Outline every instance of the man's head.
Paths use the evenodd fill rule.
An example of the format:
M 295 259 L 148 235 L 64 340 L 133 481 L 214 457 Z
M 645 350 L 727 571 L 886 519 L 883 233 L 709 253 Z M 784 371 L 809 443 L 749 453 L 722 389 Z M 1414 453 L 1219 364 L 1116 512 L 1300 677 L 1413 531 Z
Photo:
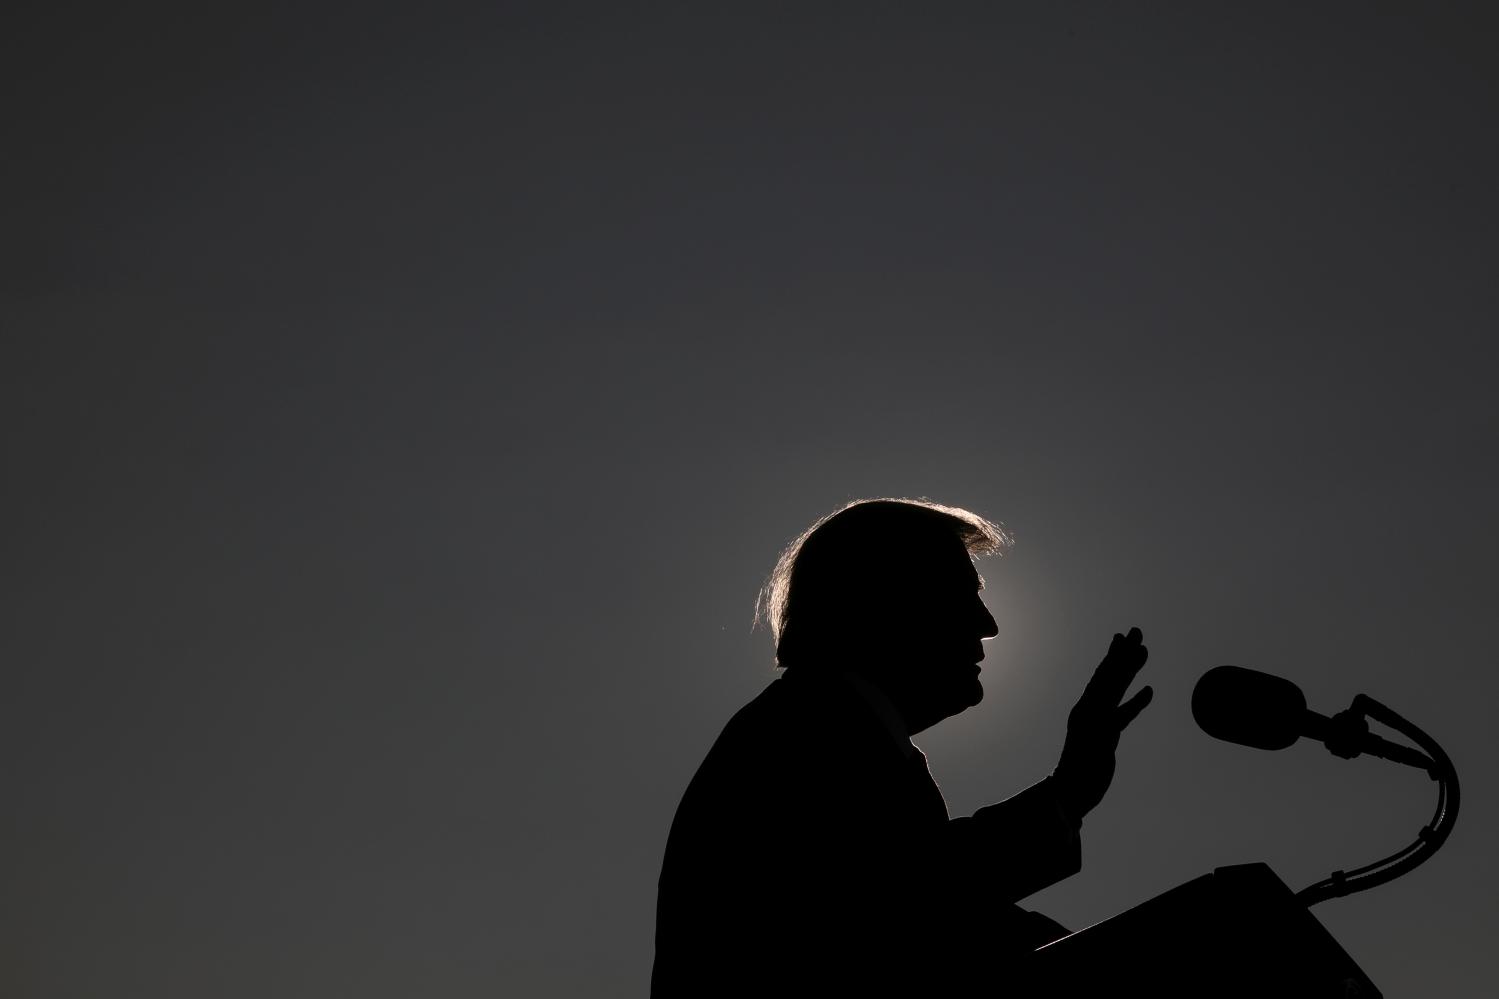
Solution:
M 855 502 L 820 520 L 789 545 L 763 589 L 756 611 L 772 628 L 779 667 L 801 670 L 855 670 L 881 686 L 896 704 L 914 733 L 981 700 L 977 663 L 983 656 L 981 641 L 997 634 L 997 627 L 978 595 L 983 582 L 972 565 L 976 556 L 1000 552 L 1011 540 L 1000 527 L 971 512 L 922 500 L 880 499 Z

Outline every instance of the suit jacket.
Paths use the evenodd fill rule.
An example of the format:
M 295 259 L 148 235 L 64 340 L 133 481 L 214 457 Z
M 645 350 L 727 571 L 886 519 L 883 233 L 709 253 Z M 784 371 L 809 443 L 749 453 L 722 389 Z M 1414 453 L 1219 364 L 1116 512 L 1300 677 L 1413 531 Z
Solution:
M 672 822 L 659 882 L 652 995 L 657 999 L 685 996 L 839 994 L 927 994 L 982 979 L 988 995 L 1003 995 L 1006 963 L 1067 931 L 1013 903 L 1080 870 L 1078 833 L 1061 816 L 1048 781 L 967 817 L 952 819 L 921 754 L 906 755 L 859 693 L 841 677 L 784 673 L 731 719 L 691 781 Z

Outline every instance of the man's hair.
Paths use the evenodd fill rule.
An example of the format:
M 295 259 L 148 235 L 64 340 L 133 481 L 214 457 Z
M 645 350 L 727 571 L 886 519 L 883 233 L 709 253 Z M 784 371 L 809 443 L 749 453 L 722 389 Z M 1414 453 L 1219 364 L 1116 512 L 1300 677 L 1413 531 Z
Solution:
M 815 522 L 786 547 L 757 597 L 755 621 L 769 625 L 776 650 L 776 665 L 783 668 L 817 659 L 840 642 L 854 641 L 861 626 L 888 613 L 898 614 L 900 597 L 919 581 L 920 570 L 951 551 L 952 541 L 960 542 L 970 558 L 1003 552 L 1013 541 L 1002 526 L 970 511 L 922 499 L 878 498 L 854 501 Z

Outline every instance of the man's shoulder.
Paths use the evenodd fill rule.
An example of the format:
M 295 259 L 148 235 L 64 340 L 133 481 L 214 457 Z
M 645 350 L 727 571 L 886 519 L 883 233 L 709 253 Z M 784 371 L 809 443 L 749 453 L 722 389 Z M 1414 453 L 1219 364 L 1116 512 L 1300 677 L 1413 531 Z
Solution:
M 860 799 L 898 776 L 899 764 L 892 742 L 855 691 L 837 677 L 782 674 L 731 717 L 693 775 L 680 807 L 679 818 L 682 822 L 733 813 L 736 822 L 756 822 L 756 815 L 808 807 L 812 801 L 828 807 L 844 798 Z
M 773 758 L 778 752 L 804 742 L 816 732 L 818 716 L 823 713 L 809 691 L 786 673 L 773 680 L 753 698 L 742 706 L 730 717 L 711 748 L 707 762 L 713 762 L 716 757 L 753 755 L 765 759 Z

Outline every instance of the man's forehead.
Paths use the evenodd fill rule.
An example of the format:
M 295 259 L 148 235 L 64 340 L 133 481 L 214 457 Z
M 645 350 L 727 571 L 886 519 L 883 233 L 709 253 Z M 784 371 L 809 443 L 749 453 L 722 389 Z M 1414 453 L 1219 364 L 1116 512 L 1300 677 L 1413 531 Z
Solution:
M 970 556 L 967 560 L 967 570 L 965 576 L 971 583 L 974 589 L 981 590 L 984 588 L 984 579 L 981 573 L 978 572 L 973 560 Z
M 926 546 L 893 553 L 894 568 L 928 580 L 935 576 L 949 580 L 954 584 L 982 589 L 983 579 L 966 547 L 960 540 L 954 539 L 954 545 Z

